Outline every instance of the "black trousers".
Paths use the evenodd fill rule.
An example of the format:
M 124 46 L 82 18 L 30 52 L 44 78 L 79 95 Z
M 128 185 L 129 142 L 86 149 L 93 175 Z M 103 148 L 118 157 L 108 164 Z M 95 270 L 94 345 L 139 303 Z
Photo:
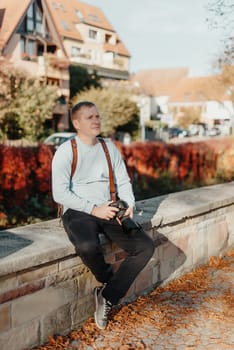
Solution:
M 152 256 L 154 252 L 154 245 L 152 239 L 141 229 L 135 230 L 128 234 L 124 233 L 121 225 L 114 219 L 110 220 L 100 219 L 92 215 L 79 211 L 68 209 L 63 216 L 63 224 L 70 240 L 75 247 L 77 253 L 80 257 L 85 265 L 89 268 L 97 280 L 102 283 L 107 283 L 103 291 L 103 296 L 113 304 L 117 304 L 126 293 L 138 274 L 145 266 Z M 128 254 L 115 273 L 112 270 L 111 265 L 106 263 L 104 257 L 99 238 L 100 233 L 105 234 L 110 240 L 114 242 Z

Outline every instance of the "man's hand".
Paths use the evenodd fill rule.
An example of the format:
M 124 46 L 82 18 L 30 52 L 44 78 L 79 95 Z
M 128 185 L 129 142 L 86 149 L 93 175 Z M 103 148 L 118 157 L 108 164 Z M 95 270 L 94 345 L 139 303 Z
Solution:
M 108 203 L 106 203 L 100 206 L 94 206 L 92 210 L 91 214 L 102 219 L 104 219 L 108 220 L 113 219 L 116 215 L 116 214 L 119 210 L 118 208 L 109 206 L 110 202 Z
M 128 207 L 128 208 L 125 213 L 124 216 L 130 216 L 128 217 L 133 218 L 133 211 L 134 211 L 133 207 Z

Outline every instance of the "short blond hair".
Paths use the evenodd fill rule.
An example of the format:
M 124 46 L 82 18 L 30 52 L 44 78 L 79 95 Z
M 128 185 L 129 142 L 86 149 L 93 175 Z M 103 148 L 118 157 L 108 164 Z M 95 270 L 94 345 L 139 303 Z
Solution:
M 83 107 L 91 108 L 92 107 L 96 107 L 96 106 L 93 102 L 89 101 L 82 101 L 78 103 L 72 107 L 71 112 L 71 120 L 73 121 L 75 118 L 75 114 L 80 111 Z

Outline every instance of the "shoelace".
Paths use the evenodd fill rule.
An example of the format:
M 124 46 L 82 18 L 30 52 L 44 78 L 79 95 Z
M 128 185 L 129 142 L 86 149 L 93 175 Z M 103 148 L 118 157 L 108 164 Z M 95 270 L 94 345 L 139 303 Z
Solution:
M 112 307 L 112 305 L 109 301 L 105 300 L 104 309 L 104 317 L 107 318 L 108 317 L 108 313 L 109 313 Z

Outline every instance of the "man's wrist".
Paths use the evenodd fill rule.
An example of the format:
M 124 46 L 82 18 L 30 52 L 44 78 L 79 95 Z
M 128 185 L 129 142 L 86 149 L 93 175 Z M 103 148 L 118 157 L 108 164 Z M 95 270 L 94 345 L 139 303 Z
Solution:
M 93 215 L 95 215 L 95 210 L 97 207 L 96 203 L 95 205 L 94 203 L 91 213 Z

